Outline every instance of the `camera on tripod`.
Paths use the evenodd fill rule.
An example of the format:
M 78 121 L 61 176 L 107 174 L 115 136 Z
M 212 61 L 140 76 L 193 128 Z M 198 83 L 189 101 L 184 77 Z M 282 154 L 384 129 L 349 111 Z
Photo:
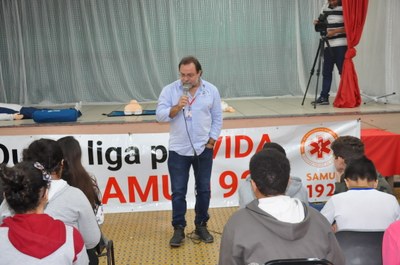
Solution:
M 321 36 L 326 36 L 327 32 L 328 21 L 327 20 L 327 14 L 325 13 L 323 13 L 319 15 L 317 22 L 315 25 L 315 30 L 316 32 L 320 32 Z

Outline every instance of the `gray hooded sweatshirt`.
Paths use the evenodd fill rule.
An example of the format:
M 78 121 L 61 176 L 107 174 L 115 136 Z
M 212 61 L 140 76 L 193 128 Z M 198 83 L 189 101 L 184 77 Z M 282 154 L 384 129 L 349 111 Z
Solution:
M 236 265 L 250 264 L 252 265 L 263 264 L 268 261 L 278 259 L 303 258 L 315 258 L 326 259 L 337 265 L 345 265 L 344 257 L 329 223 L 317 210 L 307 206 L 303 203 L 305 213 L 305 217 L 303 221 L 299 223 L 288 223 L 280 221 L 262 210 L 258 206 L 258 200 L 254 200 L 244 208 L 234 213 L 225 226 L 222 236 L 220 250 L 219 265 Z

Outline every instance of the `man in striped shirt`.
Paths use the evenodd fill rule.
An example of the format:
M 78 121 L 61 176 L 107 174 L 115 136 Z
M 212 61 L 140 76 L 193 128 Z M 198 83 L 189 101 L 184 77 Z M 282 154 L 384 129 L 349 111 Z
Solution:
M 322 75 L 323 75 L 322 90 L 319 97 L 316 102 L 319 105 L 329 105 L 329 96 L 332 80 L 332 74 L 335 63 L 337 67 L 340 75 L 341 75 L 345 54 L 347 50 L 347 40 L 344 25 L 343 12 L 341 0 L 328 0 L 322 9 L 321 14 L 326 18 L 327 28 L 325 36 L 329 44 L 330 48 L 326 44 L 324 51 L 324 59 Z M 321 23 L 321 22 L 315 19 L 314 24 Z

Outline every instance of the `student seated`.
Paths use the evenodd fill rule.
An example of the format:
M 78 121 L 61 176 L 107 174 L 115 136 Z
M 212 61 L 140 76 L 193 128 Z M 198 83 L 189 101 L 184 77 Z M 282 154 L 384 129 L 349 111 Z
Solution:
M 351 160 L 346 167 L 344 175 L 344 180 L 348 189 L 347 191 L 332 196 L 322 208 L 321 212 L 332 225 L 335 221 L 337 231 L 342 230 L 379 231 L 383 231 L 393 222 L 399 218 L 400 210 L 396 197 L 390 194 L 376 190 L 378 182 L 376 170 L 371 160 L 363 156 L 363 157 Z
M 335 169 L 340 174 L 340 178 L 335 184 L 335 194 L 347 191 L 347 187 L 344 180 L 344 171 L 349 161 L 364 156 L 364 145 L 362 141 L 358 138 L 353 136 L 340 136 L 331 144 L 331 148 L 333 152 Z M 377 171 L 377 175 L 378 183 L 376 189 L 390 194 L 394 194 L 392 188 L 388 183 L 384 177 L 382 177 Z
M 51 186 L 49 190 L 48 202 L 44 210 L 44 212 L 54 218 L 62 221 L 66 224 L 78 228 L 83 238 L 87 250 L 89 254 L 93 253 L 97 244 L 99 243 L 101 235 L 100 229 L 97 223 L 95 215 L 91 206 L 88 200 L 84 194 L 80 189 L 70 186 L 65 180 L 61 179 L 61 175 L 64 164 L 64 159 L 62 151 L 59 145 L 56 141 L 49 139 L 40 139 L 32 142 L 27 149 L 23 149 L 23 161 L 28 161 L 32 163 L 38 162 L 43 167 L 41 170 L 48 173 L 51 177 Z M 3 217 L 12 215 L 14 212 L 10 210 L 5 199 L 0 207 L 0 224 Z M 96 255 L 89 256 L 91 264 L 98 264 L 98 259 Z
M 308 204 L 308 196 L 306 188 L 304 187 L 300 178 L 292 176 L 290 176 L 289 183 L 287 188 L 285 194 L 293 198 L 297 198 L 303 202 Z M 239 187 L 239 209 L 243 208 L 249 203 L 255 199 L 255 196 L 251 186 L 251 176 L 249 176 L 243 181 L 242 181 Z M 284 148 L 276 142 L 271 142 L 264 144 L 263 149 L 272 149 L 276 150 L 280 152 L 286 156 L 286 152 Z
M 62 173 L 62 179 L 66 181 L 70 186 L 75 187 L 81 190 L 85 195 L 89 201 L 91 205 L 96 216 L 97 222 L 100 226 L 104 221 L 104 215 L 102 202 L 102 195 L 98 186 L 97 179 L 89 174 L 84 167 L 81 162 L 82 156 L 82 152 L 81 147 L 78 141 L 72 136 L 66 136 L 57 140 L 58 143 L 63 153 L 64 159 L 64 165 Z
M 81 163 L 82 153 L 81 147 L 78 141 L 73 136 L 68 136 L 58 139 L 57 141 L 61 148 L 64 156 L 64 165 L 62 173 L 62 179 L 66 181 L 71 186 L 80 189 L 85 195 L 89 201 L 96 216 L 97 222 L 100 226 L 104 221 L 104 215 L 102 201 L 102 196 L 95 177 L 89 174 Z M 101 249 L 105 247 L 105 241 L 107 240 L 103 234 L 100 241 L 96 247 L 96 253 L 94 250 L 88 251 L 89 258 L 93 260 L 97 258 L 97 252 L 101 252 Z
M 299 199 L 291 198 L 285 194 L 289 179 L 290 167 L 288 159 L 281 152 L 274 150 L 261 150 L 252 157 L 250 162 L 251 184 L 256 197 L 250 204 L 234 213 L 228 221 L 224 228 L 221 241 L 219 261 L 219 265 L 252 264 L 263 264 L 268 261 L 276 259 L 301 258 L 315 258 L 326 259 L 337 265 L 344 265 L 344 257 L 336 239 L 326 219 L 316 210 L 303 203 Z
M 78 230 L 72 226 L 65 225 L 62 221 L 56 220 L 43 212 L 48 199 L 49 189 L 51 178 L 49 174 L 41 169 L 43 167 L 37 162 L 22 162 L 9 169 L 3 165 L 0 170 L 0 177 L 4 182 L 4 191 L 5 199 L 10 207 L 15 213 L 14 217 L 9 217 L 3 220 L 3 224 L 0 227 L 0 242 L 1 264 L 15 265 L 26 264 L 32 265 L 39 264 L 56 264 L 60 265 L 85 264 L 89 262 L 83 240 Z

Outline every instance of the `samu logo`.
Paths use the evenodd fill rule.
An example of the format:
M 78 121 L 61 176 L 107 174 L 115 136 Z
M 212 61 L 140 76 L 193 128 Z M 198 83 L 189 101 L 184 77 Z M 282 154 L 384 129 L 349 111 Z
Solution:
M 318 127 L 320 128 L 315 128 L 304 135 L 301 141 L 300 150 L 301 155 L 303 160 L 308 164 L 315 167 L 325 167 L 330 166 L 333 162 L 332 157 L 333 153 L 330 147 L 331 143 L 338 137 L 336 133 L 330 129 L 325 127 Z

